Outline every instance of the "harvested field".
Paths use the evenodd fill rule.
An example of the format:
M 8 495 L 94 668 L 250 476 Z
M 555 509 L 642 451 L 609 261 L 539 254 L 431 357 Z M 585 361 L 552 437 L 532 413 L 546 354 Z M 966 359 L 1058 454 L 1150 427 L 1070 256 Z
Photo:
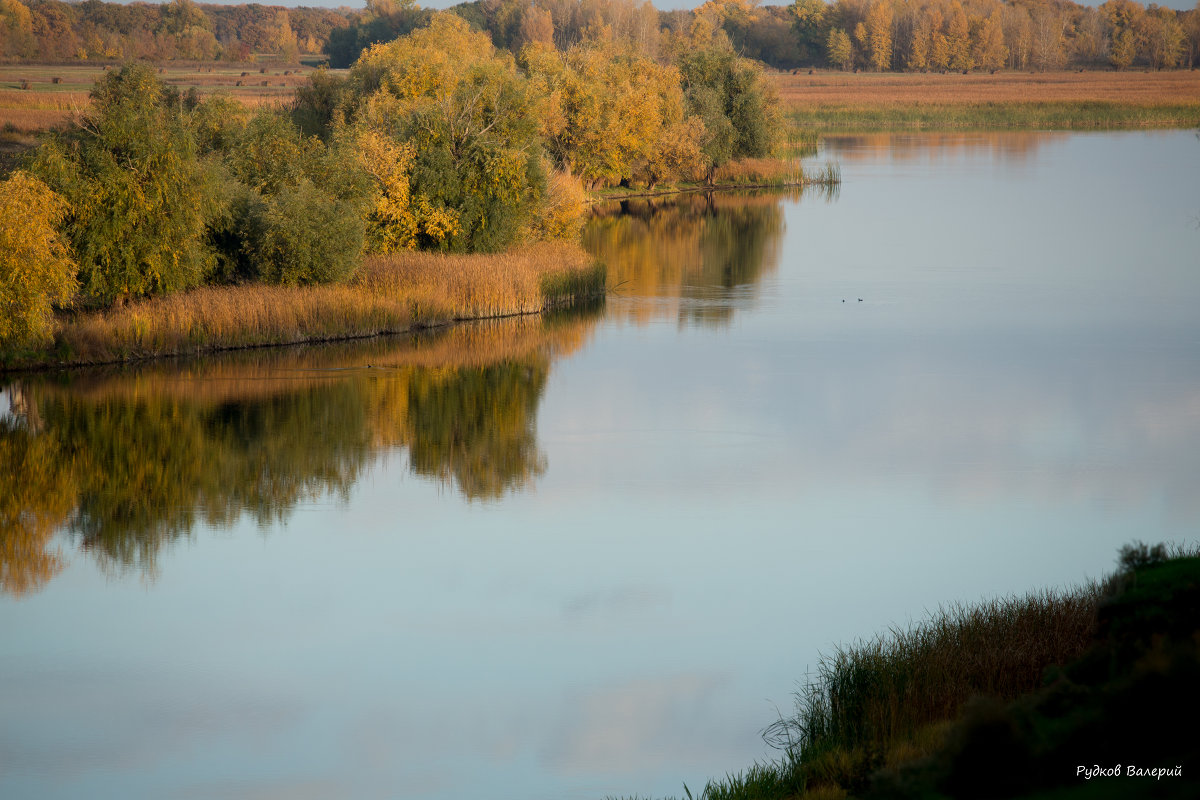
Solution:
M 67 123 L 73 112 L 87 108 L 88 94 L 96 79 L 107 69 L 118 66 L 99 64 L 49 65 L 0 64 L 0 129 L 29 133 L 40 132 Z M 288 102 L 297 88 L 305 83 L 313 69 L 288 65 L 224 64 L 191 65 L 169 64 L 157 68 L 164 83 L 183 92 L 195 88 L 203 97 L 220 91 L 251 107 Z

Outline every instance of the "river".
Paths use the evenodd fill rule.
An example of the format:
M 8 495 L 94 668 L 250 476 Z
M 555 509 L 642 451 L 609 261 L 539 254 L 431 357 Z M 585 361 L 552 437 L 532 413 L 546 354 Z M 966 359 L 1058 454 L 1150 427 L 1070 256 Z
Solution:
M 938 605 L 1079 582 L 1106 573 L 1124 542 L 1196 539 L 1200 512 L 1200 142 L 1194 132 L 833 136 L 819 155 L 842 165 L 839 191 L 634 200 L 596 215 L 584 243 L 607 262 L 612 293 L 599 309 L 465 326 L 424 335 L 7 380 L 0 398 L 0 793 L 5 798 L 486 798 L 528 800 L 671 795 L 774 755 L 760 738 L 823 651 L 919 619 Z

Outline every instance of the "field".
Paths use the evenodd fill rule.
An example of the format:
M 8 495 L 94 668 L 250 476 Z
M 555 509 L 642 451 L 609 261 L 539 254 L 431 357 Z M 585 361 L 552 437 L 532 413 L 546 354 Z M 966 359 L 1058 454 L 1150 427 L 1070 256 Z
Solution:
M 782 105 L 800 126 L 830 129 L 882 129 L 931 127 L 1078 128 L 1119 127 L 1189 127 L 1200 124 L 1200 71 L 1128 72 L 1098 71 L 1083 72 L 942 74 L 855 73 L 804 70 L 773 74 Z
M 43 131 L 67 122 L 74 113 L 87 107 L 89 91 L 98 77 L 112 66 L 101 64 L 62 65 L 0 64 L 0 129 L 10 133 L 25 134 Z M 157 67 L 163 83 L 185 92 L 194 87 L 203 96 L 222 91 L 250 106 L 284 102 L 306 81 L 311 68 L 285 65 L 237 64 L 173 64 Z

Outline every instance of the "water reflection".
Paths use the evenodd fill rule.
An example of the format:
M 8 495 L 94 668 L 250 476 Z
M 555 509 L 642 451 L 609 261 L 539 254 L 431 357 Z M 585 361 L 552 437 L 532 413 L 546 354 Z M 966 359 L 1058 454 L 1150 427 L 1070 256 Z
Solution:
M 619 312 L 638 323 L 675 316 L 680 325 L 719 327 L 728 324 L 737 309 L 746 307 L 753 299 L 755 286 L 763 277 L 778 270 L 784 230 L 783 200 L 799 200 L 799 192 L 781 193 L 736 193 L 692 194 L 662 198 L 632 199 L 599 206 L 584 232 L 584 246 L 607 265 L 609 285 L 619 293 L 639 300 L 619 306 Z
M 581 346 L 594 319 L 593 314 L 499 322 L 461 327 L 403 344 L 390 340 L 318 348 L 244 353 L 188 363 L 20 380 L 7 388 L 11 411 L 0 420 L 0 470 L 8 477 L 0 498 L 0 584 L 7 593 L 22 594 L 39 588 L 63 567 L 63 556 L 53 542 L 54 531 L 64 529 L 105 567 L 151 569 L 162 546 L 190 532 L 198 522 L 226 528 L 247 514 L 263 526 L 285 519 L 300 502 L 325 496 L 345 497 L 363 474 L 384 454 L 404 447 L 412 472 L 452 485 L 469 500 L 488 500 L 528 487 L 547 467 L 536 440 L 536 415 L 553 357 Z
M 1043 146 L 1056 139 L 1060 140 L 1068 134 L 1042 131 L 1006 132 L 881 133 L 823 136 L 822 148 L 837 160 L 851 163 L 887 160 L 894 162 L 921 161 L 931 163 L 966 157 L 979 161 L 1011 166 L 1033 160 Z

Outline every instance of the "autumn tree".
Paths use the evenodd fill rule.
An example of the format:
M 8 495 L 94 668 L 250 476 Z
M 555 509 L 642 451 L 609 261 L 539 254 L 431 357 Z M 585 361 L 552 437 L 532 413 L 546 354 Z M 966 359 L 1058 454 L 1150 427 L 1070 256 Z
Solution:
M 868 55 L 871 66 L 880 71 L 889 69 L 891 65 L 893 45 L 892 36 L 893 12 L 890 0 L 875 0 L 870 6 L 866 19 L 867 41 Z
M 32 16 L 28 7 L 18 0 L 0 0 L 0 57 L 11 57 L 28 58 L 36 53 L 36 41 L 33 34 Z
M 1090 65 L 1100 65 L 1108 56 L 1110 43 L 1103 19 L 1096 8 L 1085 8 L 1076 19 L 1074 26 L 1074 35 L 1072 39 L 1072 54 L 1078 63 Z
M 26 171 L 18 170 L 0 184 L 0 348 L 9 349 L 23 345 L 40 343 L 49 337 L 53 323 L 53 307 L 70 305 L 77 287 L 76 266 L 57 229 L 69 210 L 66 201 Z
M 921 15 L 911 29 L 909 45 L 905 63 L 907 69 L 915 71 L 923 71 L 930 66 L 930 48 L 933 31 L 927 16 Z
M 1143 46 L 1146 60 L 1153 69 L 1160 69 L 1173 67 L 1178 64 L 1185 48 L 1185 33 L 1173 9 L 1151 5 L 1138 21 L 1139 38 Z
M 979 68 L 994 71 L 1000 69 L 1004 66 L 1007 56 L 1007 50 L 1004 44 L 1001 13 L 998 9 L 988 16 L 980 21 L 977 34 L 973 44 L 972 55 L 975 63 Z
M 412 195 L 426 197 L 432 208 L 456 218 L 453 228 L 441 241 L 423 243 L 456 251 L 495 251 L 515 241 L 545 197 L 545 176 L 541 167 L 535 101 L 526 78 L 518 73 L 511 55 L 495 49 L 486 34 L 472 30 L 462 18 L 450 13 L 435 14 L 429 26 L 387 44 L 373 45 L 356 63 L 350 73 L 354 123 L 416 148 L 409 179 Z
M 1034 66 L 1043 70 L 1060 68 L 1065 62 L 1066 57 L 1065 46 L 1065 32 L 1066 22 L 1064 13 L 1061 9 L 1049 6 L 1036 6 L 1031 15 L 1033 30 L 1033 44 L 1031 58 Z
M 428 23 L 431 12 L 421 9 L 414 0 L 368 0 L 365 11 L 348 26 L 331 29 L 325 51 L 328 55 L 332 68 L 345 68 L 351 66 L 367 48 L 373 45 L 392 41 L 398 37 L 403 36 Z
M 845 71 L 853 65 L 853 54 L 852 45 L 849 34 L 843 29 L 837 28 L 831 28 L 826 43 L 826 51 L 829 62 Z
M 1185 14 L 1183 24 L 1185 36 L 1185 44 L 1188 66 L 1195 67 L 1200 59 L 1200 0 L 1197 0 L 1196 7 Z
M 1107 26 L 1111 39 L 1110 60 L 1114 67 L 1121 69 L 1129 67 L 1136 58 L 1139 50 L 1138 29 L 1140 20 L 1144 13 L 1144 8 L 1130 0 L 1108 0 L 1098 8 Z
M 677 67 L 659 64 L 628 47 L 598 38 L 577 44 L 562 54 L 542 45 L 525 49 L 522 56 L 537 94 L 544 98 L 542 134 L 555 165 L 593 187 L 635 181 L 650 185 L 690 174 L 698 167 L 700 127 L 688 119 L 680 73 Z
M 951 5 L 949 18 L 947 22 L 946 40 L 947 50 L 947 66 L 953 71 L 965 71 L 971 69 L 974 65 L 971 49 L 971 43 L 969 33 L 969 22 L 962 4 L 956 0 Z
M 453 210 L 436 206 L 424 195 L 414 195 L 410 184 L 412 168 L 416 157 L 416 146 L 407 142 L 398 142 L 367 125 L 354 132 L 356 150 L 363 168 L 375 180 L 375 189 L 367 213 L 369 247 L 372 251 L 387 253 L 439 245 L 458 232 L 458 218 Z

